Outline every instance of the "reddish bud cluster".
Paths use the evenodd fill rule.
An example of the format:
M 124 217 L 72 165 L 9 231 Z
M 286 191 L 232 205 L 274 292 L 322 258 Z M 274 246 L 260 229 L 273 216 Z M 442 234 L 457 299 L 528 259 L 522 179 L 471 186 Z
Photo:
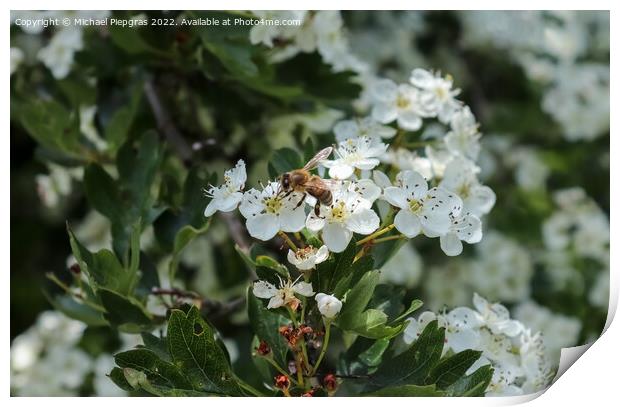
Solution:
M 331 373 L 327 374 L 323 378 L 322 382 L 324 387 L 328 392 L 332 392 L 336 390 L 338 383 L 337 384 L 337 379 L 335 375 Z
M 298 327 L 294 328 L 291 326 L 282 326 L 279 328 L 279 332 L 287 341 L 292 348 L 296 347 L 298 342 L 304 335 L 312 333 L 313 329 L 310 327 L 302 324 Z
M 278 375 L 274 378 L 275 382 L 274 384 L 276 388 L 284 389 L 288 389 L 290 385 L 290 382 L 287 376 L 283 375 Z
M 264 356 L 268 355 L 271 351 L 271 350 L 268 344 L 263 340 L 261 340 L 258 347 L 256 349 L 257 354 Z
M 80 264 L 74 263 L 69 267 L 69 271 L 74 274 L 77 275 L 78 275 L 81 273 L 81 269 L 79 265 Z

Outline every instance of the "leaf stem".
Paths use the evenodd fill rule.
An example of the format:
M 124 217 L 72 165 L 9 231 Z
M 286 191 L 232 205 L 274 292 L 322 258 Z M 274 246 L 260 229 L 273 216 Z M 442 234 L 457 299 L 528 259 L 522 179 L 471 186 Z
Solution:
M 293 251 L 297 251 L 298 249 L 296 245 L 294 243 L 285 232 L 281 231 L 278 231 L 278 235 L 284 240 Z
M 246 383 L 241 380 L 238 381 L 238 382 L 240 386 L 241 387 L 245 390 L 250 393 L 254 396 L 261 397 L 264 395 L 259 392 L 259 391 L 253 388 L 253 387 Z
M 395 235 L 381 238 L 374 240 L 373 244 L 374 243 L 375 244 L 388 241 L 402 239 L 407 239 L 407 237 L 406 236 L 402 234 L 397 234 L 399 235 Z
M 316 363 L 311 373 L 311 376 L 315 376 L 316 373 L 327 351 L 329 343 L 331 330 L 330 329 L 331 325 L 331 321 L 328 321 L 325 328 L 325 336 L 321 350 L 321 351 L 318 358 Z
M 370 241 L 375 239 L 375 238 L 384 234 L 392 230 L 395 226 L 393 223 L 371 234 L 357 242 L 356 241 L 356 246 L 359 246 L 364 244 Z
M 279 366 L 275 360 L 274 361 L 272 357 L 263 357 L 266 361 L 272 365 L 277 371 L 283 375 L 287 376 L 295 385 L 297 385 L 297 381 L 288 374 L 283 368 Z

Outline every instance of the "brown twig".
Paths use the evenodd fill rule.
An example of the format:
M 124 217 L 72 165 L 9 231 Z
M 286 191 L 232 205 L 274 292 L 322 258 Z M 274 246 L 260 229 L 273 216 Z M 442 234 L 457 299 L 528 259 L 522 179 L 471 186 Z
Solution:
M 151 79 L 147 79 L 144 84 L 144 90 L 148 101 L 154 116 L 157 122 L 158 127 L 183 161 L 189 161 L 192 156 L 192 150 L 178 130 L 172 121 L 169 114 L 161 102 L 159 96 Z

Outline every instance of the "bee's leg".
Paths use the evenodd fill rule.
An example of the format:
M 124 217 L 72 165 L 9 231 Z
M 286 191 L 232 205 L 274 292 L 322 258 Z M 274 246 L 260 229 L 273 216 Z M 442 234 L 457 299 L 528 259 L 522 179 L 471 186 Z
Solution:
M 307 193 L 304 193 L 302 197 L 295 207 L 294 209 L 296 209 L 302 205 L 302 204 L 305 200 Z
M 324 219 L 324 217 L 321 217 L 320 214 L 320 207 L 321 203 L 320 200 L 317 199 L 314 208 L 314 212 L 317 218 Z

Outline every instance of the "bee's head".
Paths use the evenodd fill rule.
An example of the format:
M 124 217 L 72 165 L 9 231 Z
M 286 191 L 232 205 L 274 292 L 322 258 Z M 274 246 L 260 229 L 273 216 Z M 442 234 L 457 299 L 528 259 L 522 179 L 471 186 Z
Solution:
M 290 174 L 288 173 L 284 173 L 281 177 L 281 184 L 284 190 L 288 190 L 290 187 Z

